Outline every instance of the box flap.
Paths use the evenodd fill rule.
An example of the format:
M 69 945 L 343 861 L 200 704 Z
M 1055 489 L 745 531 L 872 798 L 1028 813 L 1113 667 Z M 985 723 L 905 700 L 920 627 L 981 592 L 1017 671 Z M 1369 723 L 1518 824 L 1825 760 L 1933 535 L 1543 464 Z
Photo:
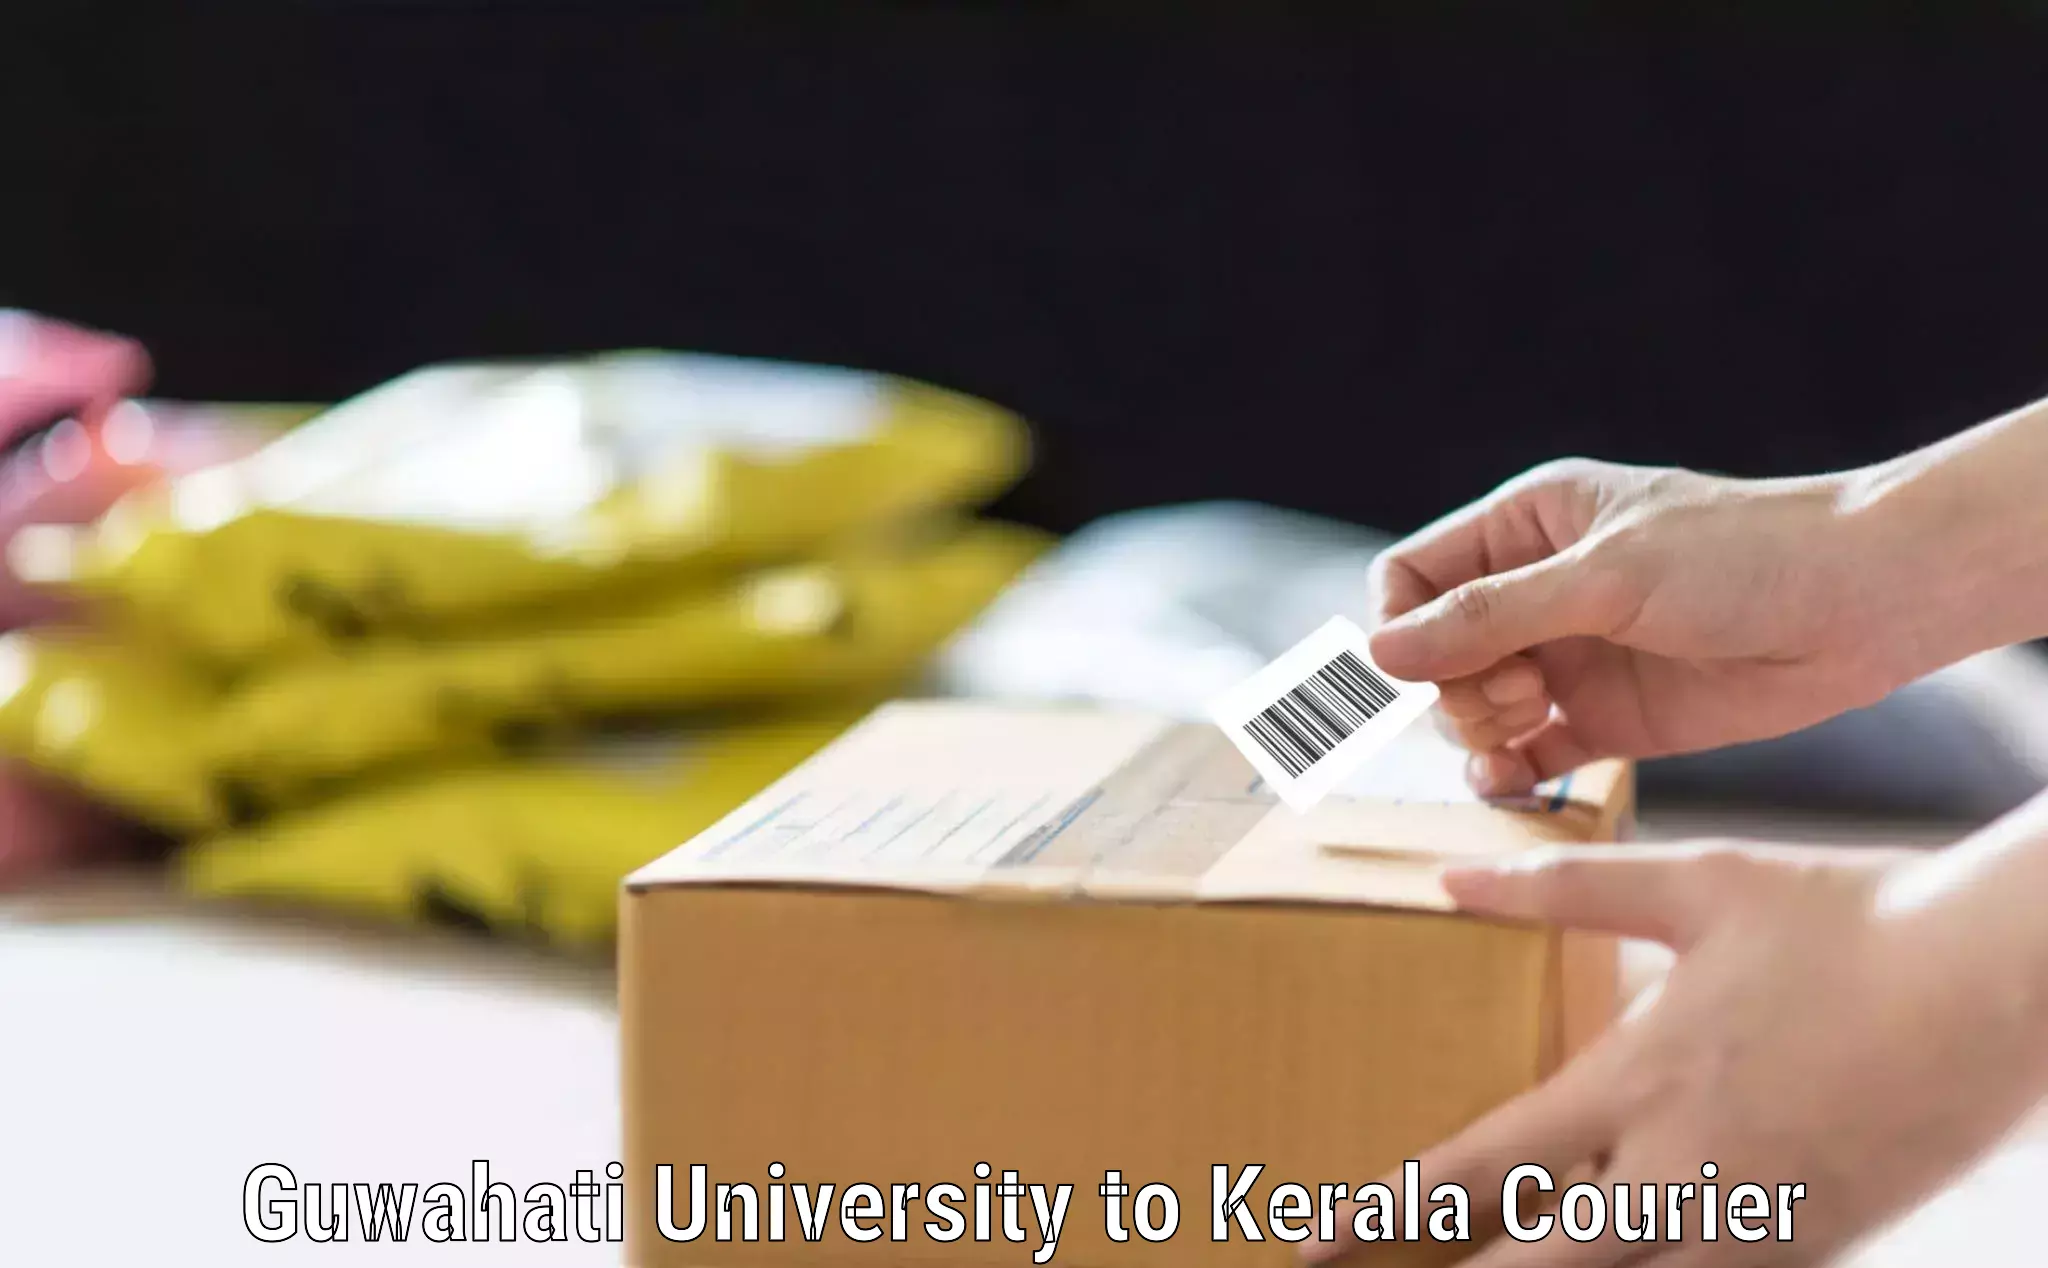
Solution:
M 1591 840 L 1617 815 L 1625 768 L 1614 762 L 1580 772 L 1539 800 L 1517 807 L 1333 797 L 1303 815 L 1284 807 L 1215 727 L 1126 712 L 963 702 L 902 702 L 885 707 L 697 838 L 628 878 L 629 890 L 672 885 L 785 885 L 873 887 L 995 896 L 1200 901 L 1295 901 L 1446 909 L 1435 872 L 1448 858 L 1518 850 L 1543 841 Z

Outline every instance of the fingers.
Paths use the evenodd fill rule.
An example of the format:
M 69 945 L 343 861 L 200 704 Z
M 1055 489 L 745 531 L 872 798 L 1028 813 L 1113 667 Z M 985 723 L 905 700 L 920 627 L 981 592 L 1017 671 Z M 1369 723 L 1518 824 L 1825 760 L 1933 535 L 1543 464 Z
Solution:
M 1546 717 L 1539 719 L 1533 729 L 1524 727 L 1490 749 L 1467 744 L 1475 750 L 1467 770 L 1468 783 L 1483 797 L 1525 796 L 1537 786 L 1607 755 L 1605 751 L 1584 742 L 1564 717 L 1551 713 L 1546 699 Z M 1523 720 L 1518 716 L 1503 723 L 1501 730 L 1511 730 Z
M 1516 753 L 1506 748 L 1474 753 L 1468 760 L 1466 770 L 1467 783 L 1480 797 L 1497 798 L 1526 796 L 1541 781 L 1535 778 L 1527 762 Z
M 1482 1237 L 1500 1228 L 1504 1182 L 1513 1168 L 1533 1163 L 1560 1177 L 1600 1152 L 1612 1138 L 1614 1123 L 1603 1093 L 1608 1081 L 1597 1059 L 1598 1049 L 1569 1066 L 1550 1082 L 1506 1104 L 1418 1159 L 1422 1200 L 1442 1184 L 1462 1185 L 1472 1200 L 1472 1227 Z M 1346 1255 L 1360 1246 L 1354 1221 L 1361 1204 L 1347 1203 L 1339 1208 L 1334 1241 L 1306 1245 L 1303 1258 L 1319 1264 Z M 1379 1180 L 1399 1198 L 1404 1180 L 1399 1170 Z
M 1590 846 L 1532 851 L 1485 865 L 1451 867 L 1441 873 L 1441 883 L 1461 911 L 1507 919 L 1529 921 L 1657 941 L 1680 951 L 1693 944 L 1731 889 L 1725 882 L 1730 866 L 1742 866 L 1731 853 L 1710 847 Z
M 1552 710 L 1539 669 L 1527 657 L 1514 657 L 1482 674 L 1442 684 L 1439 709 L 1446 735 L 1475 754 L 1500 748 L 1542 726 Z
M 1372 589 L 1379 620 L 1385 622 L 1423 605 L 1441 592 L 1409 557 L 1392 552 L 1381 554 L 1372 567 Z
M 1708 1243 L 1699 1236 L 1698 1209 L 1681 1216 L 1683 1236 L 1672 1239 L 1671 1213 L 1659 1199 L 1674 1184 L 1697 1184 L 1704 1178 L 1696 1163 L 1653 1161 L 1650 1151 L 1624 1144 L 1597 1176 L 1555 1177 L 1556 1191 L 1543 1195 L 1550 1200 L 1547 1236 L 1525 1243 L 1505 1236 L 1463 1262 L 1459 1268 L 1583 1268 L 1627 1265 L 1631 1268 L 1694 1268 L 1733 1261 L 1751 1266 L 1779 1262 L 1778 1248 L 1758 1244 L 1746 1246 L 1730 1236 Z M 1581 1179 L 1599 1192 L 1598 1204 L 1577 1198 L 1570 1220 L 1556 1208 L 1567 1190 Z M 1535 1233 L 1536 1218 L 1524 1214 L 1521 1225 Z M 1641 1194 L 1645 1183 L 1653 1186 L 1647 1211 Z
M 1537 563 L 1579 539 L 1587 516 L 1569 510 L 1597 497 L 1597 488 L 1619 470 L 1610 464 L 1565 459 L 1531 469 L 1497 487 L 1490 494 L 1435 521 L 1384 553 L 1376 563 L 1375 576 L 1382 620 L 1391 620 L 1476 579 Z
M 1465 582 L 1508 567 L 1534 562 L 1550 554 L 1552 547 L 1545 541 L 1500 532 L 1493 522 L 1498 516 L 1498 493 L 1443 517 L 1383 553 L 1376 561 L 1374 571 L 1382 621 L 1402 615 Z
M 1585 741 L 1565 718 L 1553 718 L 1549 723 L 1517 744 L 1515 754 L 1527 767 L 1533 784 L 1557 778 L 1608 755 L 1605 750 Z
M 1659 1245 L 1630 1244 L 1607 1237 L 1581 1242 L 1554 1231 L 1550 1236 L 1531 1242 L 1521 1242 L 1503 1237 L 1460 1264 L 1460 1268 L 1615 1268 L 1648 1264 L 1664 1249 Z
M 1652 1259 L 1665 1249 L 1659 1244 L 1625 1243 L 1609 1236 L 1581 1242 L 1554 1231 L 1548 1236 L 1534 1242 L 1521 1242 L 1503 1237 L 1460 1264 L 1460 1268 L 1613 1268 L 1664 1263 L 1663 1259 Z
M 6 380 L 7 390 L 0 393 L 0 433 L 12 434 L 22 428 L 53 422 L 56 410 L 96 416 L 120 400 L 143 390 L 151 379 L 151 362 L 145 350 L 136 341 L 17 310 L 0 309 L 0 380 Z
M 1580 551 L 1567 551 L 1541 561 L 1466 582 L 1383 624 L 1373 635 L 1370 648 L 1374 660 L 1389 673 L 1409 681 L 1442 681 L 1476 674 L 1517 653 L 1564 637 L 1606 634 L 1621 626 L 1627 614 L 1627 599 L 1612 577 L 1591 568 Z
M 1443 706 L 1448 713 L 1463 718 L 1477 717 L 1544 697 L 1544 684 L 1540 670 L 1531 659 L 1517 656 L 1503 661 L 1481 674 L 1441 684 Z
M 1582 741 L 1566 719 L 1553 714 L 1546 698 L 1543 717 L 1538 717 L 1532 728 L 1523 721 L 1535 711 L 1518 711 L 1486 725 L 1468 725 L 1452 720 L 1448 725 L 1453 738 L 1474 752 L 1464 771 L 1464 779 L 1482 797 L 1525 797 L 1540 785 L 1609 754 Z M 1492 746 L 1477 743 L 1477 739 L 1493 739 L 1498 732 L 1506 735 Z
M 1535 662 L 1524 656 L 1513 656 L 1485 673 L 1447 681 L 1438 700 L 1438 724 L 1448 739 L 1472 754 L 1463 776 L 1481 797 L 1508 797 L 1529 792 L 1539 781 L 1531 764 L 1510 747 L 1550 722 L 1550 698 Z
M 1511 706 L 1480 718 L 1464 720 L 1453 717 L 1447 719 L 1450 736 L 1460 746 L 1477 755 L 1486 755 L 1509 748 L 1513 742 L 1532 734 L 1550 720 L 1551 706 L 1547 699 L 1539 698 Z

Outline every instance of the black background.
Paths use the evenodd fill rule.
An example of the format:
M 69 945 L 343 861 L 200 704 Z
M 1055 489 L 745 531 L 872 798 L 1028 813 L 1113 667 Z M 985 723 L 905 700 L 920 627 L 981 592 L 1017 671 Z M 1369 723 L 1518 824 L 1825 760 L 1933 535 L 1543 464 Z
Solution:
M 927 378 L 1008 403 L 1039 425 L 1041 466 L 1005 509 L 1059 528 L 1117 508 L 1213 495 L 1259 498 L 1401 529 L 1540 459 L 1572 452 L 1766 474 L 1877 458 L 2048 390 L 2048 22 L 2039 10 L 1946 9 L 1942 21 L 1793 8 L 1746 21 L 1646 20 L 1592 10 L 1452 7 L 1426 23 L 1384 12 L 941 5 L 803 7 L 358 4 L 136 15 L 92 4 L 9 10 L 0 23 L 0 299 L 142 336 L 157 357 L 163 394 L 234 399 L 340 397 L 426 360 L 661 345 L 860 365 Z

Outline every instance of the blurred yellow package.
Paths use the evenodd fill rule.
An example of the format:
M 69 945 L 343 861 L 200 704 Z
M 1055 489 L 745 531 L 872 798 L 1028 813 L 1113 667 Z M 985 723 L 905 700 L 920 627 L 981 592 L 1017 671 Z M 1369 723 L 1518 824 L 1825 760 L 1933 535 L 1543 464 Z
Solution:
M 510 613 L 580 601 L 584 593 L 798 557 L 845 532 L 937 509 L 980 504 L 1014 482 L 1028 461 L 1027 431 L 1016 417 L 984 402 L 904 379 L 862 372 L 680 353 L 636 352 L 544 365 L 474 364 L 431 367 L 393 381 L 292 430 L 249 457 L 133 494 L 87 529 L 41 526 L 17 534 L 9 555 L 24 579 L 85 595 L 200 657 L 230 665 L 387 635 L 432 639 L 486 627 Z
M 869 701 L 827 705 L 701 732 L 608 741 L 556 756 L 514 760 L 397 781 L 187 846 L 173 864 L 184 887 L 203 896 L 291 903 L 531 936 L 566 947 L 599 947 L 614 933 L 619 883 L 629 872 L 711 825 L 866 715 Z
M 897 689 L 945 638 L 981 610 L 1051 540 L 1032 529 L 978 521 L 926 539 L 845 547 L 814 564 L 782 566 L 604 612 L 563 627 L 540 625 L 455 644 L 370 643 L 348 654 L 284 663 L 226 685 L 138 638 L 61 630 L 18 632 L 0 639 L 0 756 L 15 758 L 81 789 L 159 830 L 187 836 L 245 823 L 355 787 L 355 781 L 405 766 L 465 764 L 551 742 L 611 718 L 656 717 L 742 705 L 782 705 Z
M 947 636 L 981 610 L 1050 540 L 1034 530 L 980 521 L 923 542 L 848 548 L 814 563 L 765 570 L 710 587 L 584 618 L 577 624 L 508 631 L 458 643 L 367 643 L 351 654 L 280 665 L 237 684 L 192 739 L 205 752 L 230 814 L 243 819 L 304 799 L 321 786 L 410 761 L 469 760 L 562 732 L 594 718 L 671 715 L 683 710 L 791 700 L 896 686 Z
M 90 793 L 113 808 L 161 830 L 177 833 L 210 827 L 221 820 L 219 801 L 204 753 L 195 742 L 218 699 L 216 685 L 148 646 L 70 630 L 17 631 L 0 638 L 0 756 L 13 758 Z

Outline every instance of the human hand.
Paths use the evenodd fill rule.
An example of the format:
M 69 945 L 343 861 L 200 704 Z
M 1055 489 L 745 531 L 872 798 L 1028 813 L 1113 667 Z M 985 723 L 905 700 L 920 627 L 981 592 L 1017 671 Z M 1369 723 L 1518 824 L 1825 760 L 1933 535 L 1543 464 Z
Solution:
M 16 310 L 0 310 L 0 535 L 9 535 L 24 523 L 79 523 L 95 517 L 120 495 L 146 479 L 152 422 L 132 398 L 148 386 L 153 371 L 147 352 L 135 340 Z M 35 604 L 29 596 L 9 595 L 0 613 L 25 612 Z
M 149 384 L 152 366 L 144 349 L 133 340 L 14 310 L 0 310 L 0 543 L 27 524 L 89 521 L 121 495 L 152 476 L 151 421 L 130 398 Z M 143 835 L 114 811 L 17 763 L 0 763 L 0 891 L 30 882 L 55 869 L 120 856 Z M 0 567 L 0 630 L 51 619 L 68 612 L 60 599 L 22 586 L 6 569 Z
M 1919 637 L 1927 601 L 1899 572 L 1898 560 L 1927 553 L 1889 520 L 1861 513 L 1850 477 L 1748 482 L 1674 470 L 1570 460 L 1537 468 L 1386 552 L 1377 568 L 1383 622 L 1370 643 L 1373 656 L 1389 674 L 1442 684 L 1441 711 L 1455 737 L 1473 752 L 1470 779 L 1482 794 L 1516 794 L 1596 758 L 1681 753 L 1784 734 L 1874 701 L 1932 668 Z
M 1817 1264 L 1923 1198 L 1993 1145 L 2038 1099 L 2048 1075 L 2038 948 L 2004 946 L 2011 930 L 2033 930 L 2038 922 L 1986 922 L 1978 914 L 1901 900 L 1941 858 L 1714 845 L 1541 851 L 1494 867 L 1450 870 L 1444 883 L 1464 911 L 1660 940 L 1680 955 L 1661 992 L 1548 1082 L 1419 1157 L 1423 1193 L 1450 1182 L 1471 1194 L 1475 1236 L 1501 1229 L 1502 1183 L 1515 1166 L 1539 1164 L 1563 1187 L 1587 1179 L 1608 1197 L 1608 1235 L 1582 1244 L 1557 1233 L 1532 1243 L 1502 1237 L 1465 1261 L 1469 1268 L 1558 1268 L 1614 1265 Z M 1686 1239 L 1647 1247 L 1613 1238 L 1614 1185 L 1703 1183 L 1702 1165 L 1712 1161 L 1724 1197 L 1738 1184 L 1805 1184 L 1789 1243 L 1702 1242 L 1695 1202 Z M 1308 1248 L 1312 1262 L 1356 1251 L 1348 1210 L 1336 1221 L 1341 1240 Z M 1541 1204 L 1525 1185 L 1517 1216 L 1527 1228 Z

